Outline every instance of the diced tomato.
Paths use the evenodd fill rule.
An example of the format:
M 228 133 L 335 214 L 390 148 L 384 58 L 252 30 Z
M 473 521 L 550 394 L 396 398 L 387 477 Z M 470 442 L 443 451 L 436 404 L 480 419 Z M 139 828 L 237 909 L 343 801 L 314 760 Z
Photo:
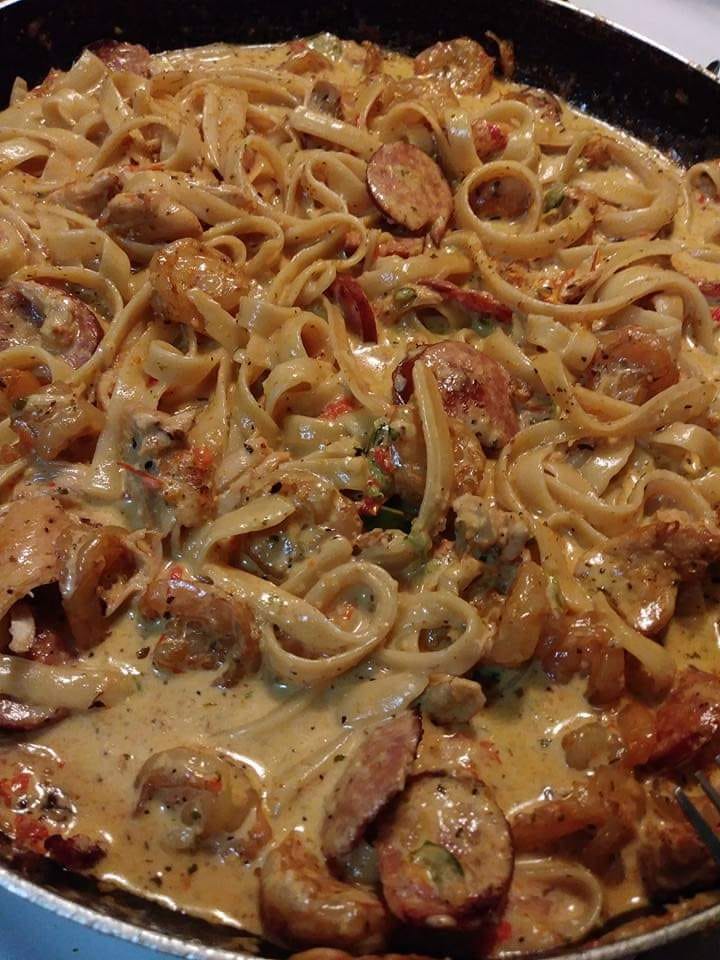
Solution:
M 353 397 L 341 397 L 327 404 L 319 414 L 319 418 L 333 420 L 344 414 L 353 410 L 357 409 L 357 403 Z
M 368 496 L 359 502 L 358 511 L 362 516 L 376 516 L 381 508 L 384 500 Z
M 27 792 L 30 782 L 30 776 L 27 772 L 22 772 L 11 778 L 0 779 L 0 799 L 8 806 L 12 806 L 16 800 Z
M 504 920 L 497 925 L 495 932 L 495 943 L 499 945 L 509 940 L 512 935 L 512 926 L 508 921 Z
M 19 447 L 19 444 L 3 444 L 0 448 L 0 463 L 7 464 L 11 463 L 17 459 L 21 455 Z
M 210 447 L 203 445 L 192 448 L 192 454 L 193 464 L 197 469 L 205 471 L 209 470 L 212 466 L 214 462 L 214 454 Z
M 136 476 L 149 488 L 153 490 L 161 490 L 163 485 L 160 479 L 142 470 L 122 461 L 118 461 L 118 465 L 127 470 Z
M 31 372 L 27 370 L 10 368 L 2 371 L 0 374 L 0 385 L 4 388 L 5 396 L 10 403 L 18 399 L 29 395 L 36 392 L 42 388 L 40 380 Z
M 383 473 L 388 474 L 392 474 L 396 468 L 392 458 L 392 449 L 384 445 L 380 445 L 372 448 L 368 454 Z
M 208 790 L 213 793 L 217 793 L 221 792 L 223 784 L 222 783 L 222 779 L 219 775 L 211 779 L 206 782 Z
M 696 279 L 694 281 L 700 290 L 706 297 L 715 298 L 720 298 L 720 282 L 703 279 Z
M 15 841 L 16 845 L 24 849 L 33 851 L 39 853 L 44 853 L 44 840 L 49 836 L 50 832 L 46 826 L 34 818 L 28 815 L 16 815 L 13 822 L 14 827 Z

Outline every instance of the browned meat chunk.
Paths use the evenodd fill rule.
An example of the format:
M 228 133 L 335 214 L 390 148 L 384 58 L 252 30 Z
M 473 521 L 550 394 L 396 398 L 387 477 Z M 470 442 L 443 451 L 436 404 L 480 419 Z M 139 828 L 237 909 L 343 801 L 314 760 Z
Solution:
M 194 213 L 161 190 L 151 190 L 141 194 L 129 193 L 120 193 L 109 201 L 97 223 L 119 240 L 147 244 L 167 244 L 183 238 L 196 238 L 202 235 L 202 225 Z
M 150 264 L 148 276 L 153 289 L 152 307 L 160 317 L 175 323 L 186 324 L 199 331 L 205 330 L 202 316 L 187 295 L 190 290 L 199 289 L 226 310 L 231 311 L 236 309 L 247 285 L 241 273 L 224 254 L 210 247 L 204 247 L 194 239 L 182 239 L 155 254 Z
M 89 217 L 96 220 L 112 198 L 120 192 L 122 188 L 120 177 L 111 170 L 102 170 L 91 176 L 75 181 L 53 192 L 49 197 L 51 201 Z
M 608 541 L 602 548 L 587 553 L 576 569 L 576 575 L 607 595 L 620 614 L 636 629 L 650 636 L 655 636 L 666 627 L 674 613 L 678 583 L 702 579 L 709 564 L 720 558 L 720 531 L 700 523 L 684 519 L 667 519 L 661 518 Z
M 672 689 L 657 711 L 655 719 L 655 741 L 654 748 L 647 761 L 648 765 L 655 768 L 671 768 L 690 763 L 702 766 L 704 757 L 712 758 L 720 749 L 720 677 L 700 670 L 688 669 L 679 674 Z

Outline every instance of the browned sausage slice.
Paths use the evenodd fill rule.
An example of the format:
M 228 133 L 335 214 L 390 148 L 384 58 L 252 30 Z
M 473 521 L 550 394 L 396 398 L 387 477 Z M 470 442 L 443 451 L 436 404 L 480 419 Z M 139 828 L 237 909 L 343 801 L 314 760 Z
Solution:
M 380 876 L 384 895 L 391 912 L 405 923 L 429 927 L 470 929 L 479 925 L 506 893 L 512 877 L 514 858 L 509 828 L 502 812 L 481 781 L 441 776 L 422 776 L 406 789 L 392 815 L 381 830 L 378 845 Z
M 414 759 L 420 735 L 420 720 L 412 711 L 405 711 L 396 717 L 377 726 L 367 737 L 350 759 L 343 775 L 327 805 L 321 836 L 322 851 L 330 863 L 335 864 L 352 850 L 361 838 L 363 831 L 390 799 L 403 788 Z
M 444 233 L 451 215 L 453 203 L 451 190 L 440 168 L 430 157 L 417 147 L 405 142 L 399 141 L 381 146 L 369 161 L 367 168 L 367 183 L 370 194 L 378 207 L 389 219 L 413 232 L 429 229 L 432 239 L 437 243 Z
M 378 339 L 378 333 L 375 315 L 367 296 L 361 286 L 354 278 L 347 276 L 337 276 L 331 287 L 331 292 L 341 309 L 348 328 L 361 337 L 363 341 L 377 343 Z
M 428 287 L 440 295 L 445 300 L 455 302 L 469 311 L 492 317 L 503 322 L 509 322 L 512 318 L 512 310 L 489 292 L 479 290 L 460 287 L 450 281 L 442 279 L 429 278 L 418 281 L 422 285 Z
M 398 402 L 407 402 L 413 391 L 412 370 L 418 360 L 428 366 L 436 377 L 446 413 L 463 420 L 474 432 L 483 427 L 483 444 L 490 446 L 500 446 L 508 442 L 519 429 L 518 417 L 512 402 L 510 377 L 502 365 L 468 344 L 452 341 L 442 341 L 410 354 L 398 365 L 393 374 L 393 386 Z

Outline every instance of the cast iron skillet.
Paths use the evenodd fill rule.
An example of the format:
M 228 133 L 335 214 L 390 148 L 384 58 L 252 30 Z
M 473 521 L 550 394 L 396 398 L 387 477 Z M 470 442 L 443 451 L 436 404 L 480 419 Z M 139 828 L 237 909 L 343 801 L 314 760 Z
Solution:
M 283 0 L 69 0 L 0 0 L 0 106 L 5 104 L 14 78 L 20 74 L 31 86 L 41 81 L 51 67 L 67 68 L 87 44 L 108 37 L 138 42 L 155 51 L 220 41 L 243 43 L 275 42 L 327 30 L 347 38 L 368 39 L 413 53 L 442 38 L 469 35 L 482 40 L 487 29 L 515 42 L 520 80 L 556 91 L 577 106 L 656 145 L 686 163 L 720 155 L 720 85 L 710 74 L 602 20 L 567 6 L 559 0 L 469 0 L 459 3 L 424 0 L 341 0 L 313 5 Z M 177 955 L 205 960 L 234 960 L 251 955 L 279 956 L 270 944 L 176 914 L 159 906 L 121 894 L 102 892 L 85 879 L 73 877 L 49 865 L 41 876 L 26 877 L 12 866 L 0 866 L 0 884 L 17 894 L 90 927 Z M 565 960 L 616 960 L 720 924 L 719 905 L 686 911 L 683 919 L 668 918 L 652 931 L 562 955 Z

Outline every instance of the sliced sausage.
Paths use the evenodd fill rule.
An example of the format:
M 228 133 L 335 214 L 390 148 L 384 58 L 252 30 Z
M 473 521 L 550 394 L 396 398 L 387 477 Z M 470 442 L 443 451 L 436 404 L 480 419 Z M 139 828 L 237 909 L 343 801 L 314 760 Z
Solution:
M 678 382 L 680 373 L 664 337 L 643 328 L 630 326 L 614 331 L 604 338 L 585 373 L 584 385 L 614 398 L 638 405 L 643 404 L 662 391 Z
M 350 950 L 354 953 L 371 953 L 383 949 L 390 926 L 387 911 L 377 896 L 370 892 L 341 882 L 332 877 L 298 834 L 291 834 L 269 854 L 263 866 L 260 879 L 260 905 L 264 926 L 270 934 L 291 947 L 331 947 Z
M 437 379 L 445 410 L 448 414 L 464 421 L 475 433 L 482 431 L 482 442 L 489 446 L 501 446 L 508 442 L 519 429 L 518 417 L 511 399 L 511 382 L 508 373 L 499 363 L 468 344 L 452 341 L 443 341 L 423 348 L 407 357 L 398 365 L 393 374 L 394 391 L 399 402 L 407 402 L 413 391 L 412 371 L 416 362 L 420 361 L 430 368 Z
M 415 57 L 414 67 L 416 76 L 429 76 L 449 82 L 454 93 L 460 96 L 479 94 L 486 92 L 492 81 L 495 59 L 488 55 L 480 44 L 470 38 L 464 37 L 446 41 L 441 41 L 423 51 Z
M 367 182 L 370 195 L 378 207 L 389 219 L 411 231 L 429 230 L 433 240 L 438 243 L 445 231 L 452 212 L 453 200 L 450 188 L 440 168 L 430 157 L 417 147 L 402 141 L 381 146 L 369 161 L 367 168 Z
M 512 310 L 506 305 L 501 303 L 495 296 L 488 292 L 479 290 L 460 287 L 449 280 L 430 278 L 417 281 L 421 284 L 440 294 L 443 300 L 457 303 L 468 311 L 492 317 L 503 322 L 508 322 L 512 320 Z
M 406 788 L 390 818 L 381 829 L 378 842 L 379 867 L 383 893 L 391 912 L 405 923 L 436 928 L 468 929 L 478 926 L 506 894 L 513 872 L 513 853 L 509 829 L 503 814 L 481 781 L 442 776 L 422 776 Z
M 94 354 L 102 336 L 102 329 L 93 310 L 76 296 L 59 287 L 49 283 L 30 280 L 18 280 L 10 283 L 0 291 L 0 350 L 32 344 L 41 345 L 52 354 L 60 356 L 72 367 L 78 369 Z
M 336 278 L 331 287 L 331 293 L 342 310 L 347 326 L 365 342 L 377 343 L 378 339 L 377 323 L 373 309 L 364 291 L 358 282 L 352 277 L 344 275 Z
M 375 818 L 388 801 L 403 789 L 415 756 L 420 735 L 420 720 L 414 712 L 405 711 L 396 717 L 381 724 L 372 731 L 350 759 L 341 779 L 328 801 L 321 836 L 322 852 L 331 864 L 336 864 L 352 850 L 361 838 L 364 830 Z
M 143 45 L 111 40 L 102 40 L 87 47 L 91 52 L 105 63 L 109 70 L 130 72 L 143 77 L 149 76 L 151 59 L 149 51 Z
M 656 744 L 647 764 L 654 768 L 667 768 L 698 761 L 698 757 L 710 747 L 710 753 L 714 754 L 720 746 L 720 677 L 700 670 L 689 669 L 679 674 L 671 691 L 657 711 L 655 726 Z

